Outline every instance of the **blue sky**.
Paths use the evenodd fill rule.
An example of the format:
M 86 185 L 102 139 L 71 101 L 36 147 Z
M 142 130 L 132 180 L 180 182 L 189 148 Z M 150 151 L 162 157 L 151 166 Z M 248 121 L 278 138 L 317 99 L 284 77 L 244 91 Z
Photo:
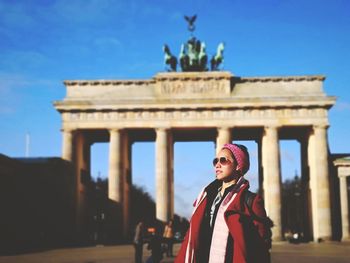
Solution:
M 189 36 L 183 15 L 197 15 L 195 36 L 206 43 L 207 51 L 210 55 L 214 53 L 218 43 L 222 41 L 226 42 L 224 69 L 238 76 L 313 75 L 323 74 L 327 77 L 324 88 L 327 94 L 338 97 L 336 104 L 330 111 L 329 145 L 332 153 L 350 152 L 348 135 L 350 111 L 350 73 L 350 2 L 345 0 L 292 0 L 240 1 L 204 0 L 200 1 L 164 0 L 160 1 L 64 0 L 58 1 L 42 0 L 12 1 L 0 0 L 0 153 L 13 157 L 25 156 L 25 136 L 30 133 L 30 146 L 29 153 L 30 157 L 51 156 L 61 156 L 60 116 L 51 103 L 64 98 L 65 88 L 62 82 L 67 79 L 150 79 L 159 71 L 164 71 L 162 45 L 167 42 L 175 56 L 179 53 L 181 43 L 186 42 Z M 214 152 L 214 144 L 207 143 L 175 143 L 175 191 L 182 196 L 176 195 L 175 211 L 186 216 L 190 214 L 192 201 L 202 186 L 213 178 L 211 163 Z M 154 195 L 154 143 L 136 143 L 133 147 L 133 181 Z M 290 177 L 301 169 L 297 143 L 282 141 L 281 146 L 283 179 Z M 104 178 L 107 172 L 108 144 L 99 144 L 92 147 L 92 172 L 96 177 L 99 172 Z M 254 164 L 247 178 L 251 180 L 253 191 L 256 186 L 257 170 Z M 252 160 L 256 163 L 256 145 L 251 142 L 246 142 L 252 154 Z

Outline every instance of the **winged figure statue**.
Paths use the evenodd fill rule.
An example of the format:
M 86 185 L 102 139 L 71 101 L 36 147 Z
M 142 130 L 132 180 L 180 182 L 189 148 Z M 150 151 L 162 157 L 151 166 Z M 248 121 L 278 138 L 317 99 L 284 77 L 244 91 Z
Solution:
M 197 17 L 197 15 L 191 16 L 187 16 L 185 15 L 184 17 L 185 19 L 188 23 L 188 27 L 189 31 L 193 32 L 195 30 L 195 26 L 194 23 Z

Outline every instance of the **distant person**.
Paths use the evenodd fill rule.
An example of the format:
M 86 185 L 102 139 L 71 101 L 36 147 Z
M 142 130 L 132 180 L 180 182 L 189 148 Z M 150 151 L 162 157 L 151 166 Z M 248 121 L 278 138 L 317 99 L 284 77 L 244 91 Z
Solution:
M 269 242 L 265 240 L 270 232 L 265 223 L 266 214 L 262 198 L 258 195 L 248 191 L 249 183 L 244 177 L 250 166 L 249 159 L 249 154 L 245 146 L 237 144 L 225 144 L 218 153 L 216 157 L 213 161 L 216 175 L 216 179 L 203 189 L 194 203 L 194 211 L 191 219 L 189 228 L 174 263 L 190 263 L 194 262 L 205 263 L 264 263 L 269 262 Z M 250 203 L 247 199 L 251 199 Z
M 174 237 L 173 228 L 173 220 L 170 220 L 165 226 L 163 234 L 163 238 L 165 243 L 166 243 L 166 255 L 169 257 L 173 257 L 173 241 Z
M 159 232 L 158 227 L 155 227 L 153 232 L 152 233 L 147 249 L 151 250 L 151 256 L 147 259 L 146 263 L 159 263 L 161 260 L 163 256 L 162 253 L 162 238 Z
M 144 239 L 143 241 L 144 235 L 144 224 L 141 220 L 136 226 L 134 238 L 133 243 L 134 243 L 135 253 L 135 263 L 142 263 L 143 245 Z

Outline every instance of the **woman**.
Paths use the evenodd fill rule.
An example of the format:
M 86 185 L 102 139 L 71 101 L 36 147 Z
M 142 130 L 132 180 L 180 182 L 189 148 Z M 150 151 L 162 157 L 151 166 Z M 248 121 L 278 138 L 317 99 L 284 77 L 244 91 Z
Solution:
M 249 186 L 249 182 L 243 178 L 249 168 L 249 156 L 246 146 L 235 144 L 225 144 L 219 152 L 213 162 L 215 169 L 216 179 L 201 191 L 194 204 L 194 211 L 191 219 L 190 226 L 175 262 L 180 263 L 204 263 L 208 262 L 213 263 L 224 263 L 228 262 L 241 263 L 249 263 L 256 262 L 263 263 L 269 261 L 269 248 L 264 239 L 268 230 L 265 226 L 262 219 L 266 218 L 266 213 L 264 207 L 262 198 L 258 195 L 254 197 L 250 208 L 245 201 Z

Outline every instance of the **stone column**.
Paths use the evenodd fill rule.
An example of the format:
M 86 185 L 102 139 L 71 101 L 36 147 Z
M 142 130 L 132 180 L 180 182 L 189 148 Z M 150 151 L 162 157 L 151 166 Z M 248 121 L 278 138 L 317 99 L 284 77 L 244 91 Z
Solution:
M 171 166 L 170 157 L 172 155 L 169 151 L 169 129 L 159 128 L 156 131 L 156 218 L 164 222 L 168 221 L 172 216 L 171 212 L 173 205 L 171 204 L 172 196 L 171 190 L 172 181 L 171 183 L 170 164 Z
M 108 193 L 108 197 L 112 200 L 116 202 L 121 203 L 122 196 L 121 181 L 121 131 L 117 129 L 110 130 L 109 159 L 109 164 Z
M 73 153 L 74 147 L 73 143 L 74 135 L 72 130 L 67 129 L 63 129 L 62 132 L 63 137 L 62 152 L 62 159 L 73 162 Z
M 74 157 L 74 161 L 80 174 L 79 176 L 83 176 L 85 177 L 80 179 L 80 182 L 86 182 L 89 180 L 90 174 L 90 166 L 91 144 L 87 139 L 86 132 L 82 131 L 79 131 L 75 133 L 74 140 L 75 150 Z
M 281 187 L 280 164 L 280 155 L 279 146 L 278 131 L 277 127 L 265 127 L 264 134 L 262 140 L 262 155 L 263 171 L 264 179 L 263 183 L 265 204 L 266 210 L 268 215 L 274 223 L 274 227 L 272 229 L 272 238 L 275 242 L 282 239 L 281 212 Z
M 216 147 L 216 152 L 217 154 L 225 143 L 231 143 L 232 141 L 232 131 L 230 128 L 226 127 L 221 127 L 217 129 Z
M 130 199 L 132 187 L 131 177 L 132 159 L 132 145 L 130 141 L 130 137 L 127 132 L 123 132 L 122 137 L 122 143 L 121 150 L 122 154 L 121 156 L 122 162 L 121 166 L 122 173 L 121 171 L 122 180 L 121 184 L 122 184 L 121 190 L 123 194 L 122 201 L 123 199 L 123 234 L 125 238 L 130 232 Z M 131 230 L 134 231 L 134 229 Z
M 309 153 L 310 180 L 312 208 L 313 230 L 314 241 L 323 240 L 330 240 L 332 234 L 331 227 L 331 216 L 329 182 L 328 165 L 328 151 L 326 126 L 314 126 L 309 139 L 309 148 L 308 155 Z
M 349 222 L 348 203 L 347 183 L 347 177 L 345 176 L 340 175 L 339 177 L 340 191 L 341 212 L 342 232 L 342 241 L 346 241 L 350 239 L 349 232 Z
M 305 132 L 303 136 L 299 140 L 300 145 L 301 167 L 301 192 L 302 220 L 302 224 L 301 228 L 303 229 L 304 237 L 305 240 L 308 241 L 312 240 L 312 221 L 311 202 L 310 179 L 309 172 L 308 149 L 308 142 L 307 133 Z
M 169 171 L 168 170 L 169 186 L 170 190 L 169 197 L 169 204 L 170 208 L 168 210 L 168 220 L 171 219 L 173 219 L 174 215 L 174 209 L 175 211 L 174 204 L 174 143 L 172 134 L 170 133 L 168 136 L 168 149 Z
M 260 136 L 260 139 L 257 140 L 258 150 L 258 173 L 259 179 L 258 177 L 259 183 L 259 192 L 258 192 L 261 196 L 265 196 L 264 187 L 264 174 L 262 158 L 262 141 Z
M 83 130 L 80 130 L 75 133 L 74 138 L 74 156 L 76 187 L 76 215 L 77 229 L 80 236 L 84 239 L 84 232 L 86 232 L 88 228 L 88 192 L 86 184 L 89 180 L 90 176 L 90 145 L 87 141 L 86 135 Z

